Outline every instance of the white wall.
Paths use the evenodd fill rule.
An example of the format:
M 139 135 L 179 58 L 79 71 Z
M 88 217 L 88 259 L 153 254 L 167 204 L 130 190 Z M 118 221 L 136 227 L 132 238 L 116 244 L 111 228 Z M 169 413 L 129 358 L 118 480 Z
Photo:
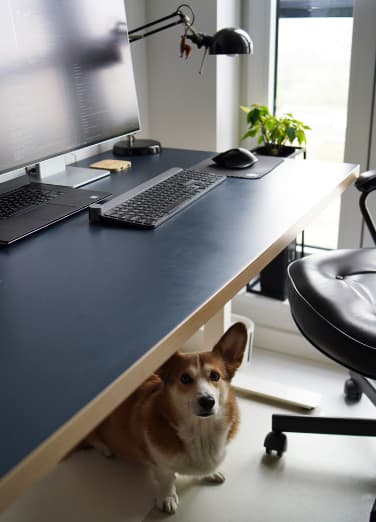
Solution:
M 182 31 L 182 26 L 178 26 L 148 38 L 149 78 L 150 85 L 149 98 L 150 120 L 152 137 L 161 141 L 163 146 L 188 148 L 208 150 L 215 148 L 216 142 L 216 71 L 215 60 L 207 58 L 203 75 L 198 74 L 203 51 L 194 47 L 191 56 L 186 60 L 180 58 L 179 48 Z M 216 0 L 201 2 L 195 0 L 189 3 L 196 12 L 197 20 L 196 27 L 209 33 L 216 31 Z M 147 14 L 148 20 L 153 20 L 173 12 L 178 5 L 176 0 L 148 0 L 147 5 Z
M 151 137 L 160 140 L 163 146 L 204 150 L 223 150 L 239 143 L 238 122 L 239 92 L 239 57 L 235 58 L 207 56 L 202 75 L 198 74 L 203 53 L 193 45 L 193 52 L 188 60 L 180 59 L 179 46 L 183 27 L 179 26 L 148 38 L 147 43 L 148 52 L 149 110 Z M 189 2 L 195 12 L 196 16 L 195 28 L 201 32 L 213 34 L 219 26 L 230 26 L 239 22 L 240 0 L 229 2 L 225 0 L 207 0 L 203 2 L 193 0 Z M 178 4 L 175 0 L 146 0 L 146 14 L 149 21 L 153 20 L 171 13 L 175 10 Z

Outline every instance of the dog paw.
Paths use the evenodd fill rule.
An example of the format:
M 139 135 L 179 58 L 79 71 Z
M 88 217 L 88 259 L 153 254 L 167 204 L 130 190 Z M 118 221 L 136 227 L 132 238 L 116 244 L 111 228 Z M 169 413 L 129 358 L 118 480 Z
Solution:
M 104 446 L 100 451 L 103 457 L 107 458 L 111 458 L 115 456 L 114 455 L 110 449 L 108 447 Z
M 169 514 L 174 514 L 177 510 L 179 502 L 179 501 L 178 497 L 176 493 L 171 493 L 173 494 L 169 495 L 164 498 L 157 501 L 157 507 L 162 511 Z
M 101 443 L 96 443 L 96 445 L 94 447 L 103 457 L 108 458 L 112 458 L 114 455 L 108 446 L 107 446 L 103 443 L 99 442 Z
M 224 482 L 225 481 L 225 477 L 223 473 L 221 471 L 217 471 L 205 477 L 204 478 L 204 479 L 206 482 L 216 484 L 220 484 Z

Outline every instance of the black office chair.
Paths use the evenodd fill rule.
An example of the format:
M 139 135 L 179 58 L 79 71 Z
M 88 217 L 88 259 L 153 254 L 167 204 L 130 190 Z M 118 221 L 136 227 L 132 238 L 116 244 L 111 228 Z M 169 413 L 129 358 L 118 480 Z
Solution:
M 322 353 L 350 370 L 350 378 L 345 382 L 344 394 L 347 401 L 356 402 L 360 400 L 363 392 L 376 406 L 376 391 L 367 378 L 376 379 L 376 251 L 373 247 L 364 249 L 338 250 L 301 258 L 290 264 L 288 268 L 288 296 L 292 315 L 301 333 Z M 272 430 L 266 437 L 264 445 L 268 454 L 275 451 L 279 457 L 287 450 L 286 432 L 312 433 L 346 435 L 376 436 L 376 419 L 341 418 L 289 415 L 272 415 Z M 362 173 L 354 185 L 361 191 L 360 209 L 373 239 L 376 244 L 376 229 L 366 204 L 367 197 L 376 187 L 376 170 Z M 370 515 L 370 522 L 376 522 L 376 500 Z

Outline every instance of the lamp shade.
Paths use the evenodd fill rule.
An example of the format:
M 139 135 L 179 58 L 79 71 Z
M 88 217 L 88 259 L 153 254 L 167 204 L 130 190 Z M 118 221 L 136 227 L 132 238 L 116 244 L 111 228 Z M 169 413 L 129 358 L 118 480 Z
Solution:
M 234 54 L 252 54 L 253 50 L 253 44 L 251 39 L 247 33 L 243 30 L 238 28 L 224 28 L 214 34 L 208 47 L 209 51 L 209 54 L 215 55 L 220 54 L 225 54 L 229 55 Z

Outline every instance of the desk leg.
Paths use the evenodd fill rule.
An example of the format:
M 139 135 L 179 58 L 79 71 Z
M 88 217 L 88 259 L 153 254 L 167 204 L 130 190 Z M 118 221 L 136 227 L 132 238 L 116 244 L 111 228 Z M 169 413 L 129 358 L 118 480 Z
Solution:
M 227 302 L 225 306 L 218 311 L 204 326 L 204 336 L 203 340 L 204 350 L 211 350 L 226 330 L 230 327 L 231 323 L 231 302 Z

